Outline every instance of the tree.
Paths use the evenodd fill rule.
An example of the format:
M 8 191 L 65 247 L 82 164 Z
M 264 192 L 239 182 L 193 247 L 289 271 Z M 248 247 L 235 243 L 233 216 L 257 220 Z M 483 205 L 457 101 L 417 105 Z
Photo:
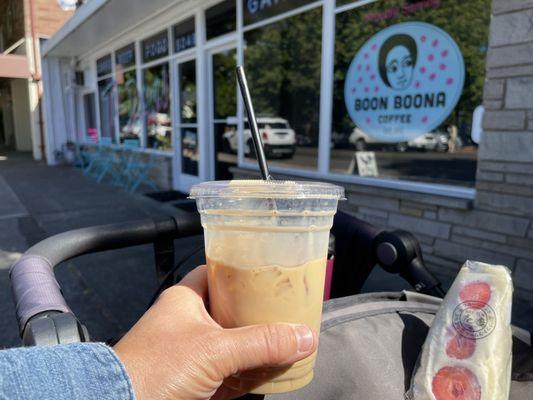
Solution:
M 490 19 L 491 0 L 434 0 L 430 6 L 413 13 L 402 12 L 404 5 L 429 4 L 425 1 L 384 0 L 350 10 L 337 15 L 336 22 L 335 63 L 334 86 L 334 109 L 333 114 L 334 128 L 346 132 L 351 131 L 353 124 L 346 110 L 344 102 L 344 81 L 346 73 L 353 58 L 359 49 L 369 38 L 387 27 L 401 22 L 414 21 L 421 21 L 435 25 L 447 32 L 456 41 L 463 55 L 466 70 L 464 89 L 455 111 L 444 124 L 454 123 L 459 126 L 464 122 L 470 124 L 474 108 L 482 103 L 483 86 L 485 75 L 485 65 Z M 387 10 L 397 10 L 396 16 L 375 21 L 367 18 L 371 13 L 382 13 Z M 395 11 L 388 14 L 395 15 Z

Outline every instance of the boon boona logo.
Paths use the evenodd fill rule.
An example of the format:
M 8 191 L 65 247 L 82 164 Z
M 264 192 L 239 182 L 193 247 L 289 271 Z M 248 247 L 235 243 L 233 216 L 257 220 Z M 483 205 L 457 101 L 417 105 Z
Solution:
M 420 22 L 409 22 L 394 25 L 381 31 L 369 39 L 358 51 L 351 63 L 346 76 L 344 92 L 347 110 L 354 123 L 367 134 L 381 141 L 392 142 L 408 141 L 433 130 L 443 123 L 455 107 L 462 93 L 465 72 L 463 58 L 458 46 L 448 33 L 433 25 Z

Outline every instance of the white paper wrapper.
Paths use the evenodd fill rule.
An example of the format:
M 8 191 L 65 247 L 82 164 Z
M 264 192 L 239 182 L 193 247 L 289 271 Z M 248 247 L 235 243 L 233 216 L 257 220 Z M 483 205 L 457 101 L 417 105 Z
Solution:
M 416 400 L 506 400 L 509 396 L 511 373 L 512 334 L 510 324 L 513 287 L 510 272 L 506 267 L 493 265 L 468 260 L 460 271 L 437 313 L 424 344 L 418 368 L 413 379 L 410 392 L 407 397 Z

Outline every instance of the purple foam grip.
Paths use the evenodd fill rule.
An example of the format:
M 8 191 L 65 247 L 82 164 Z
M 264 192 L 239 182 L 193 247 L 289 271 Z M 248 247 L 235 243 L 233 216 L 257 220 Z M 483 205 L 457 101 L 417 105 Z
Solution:
M 22 332 L 30 318 L 40 313 L 53 310 L 67 313 L 71 311 L 62 295 L 59 284 L 56 279 L 50 262 L 46 259 L 42 257 L 34 255 L 27 255 L 18 260 L 11 269 L 10 273 L 11 285 L 16 307 L 16 313 L 20 331 Z

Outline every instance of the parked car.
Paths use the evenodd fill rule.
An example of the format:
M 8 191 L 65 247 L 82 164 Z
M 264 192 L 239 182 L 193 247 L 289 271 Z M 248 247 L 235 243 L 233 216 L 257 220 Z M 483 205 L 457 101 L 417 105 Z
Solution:
M 363 151 L 369 148 L 375 147 L 388 148 L 392 148 L 400 152 L 404 152 L 410 149 L 418 149 L 443 152 L 448 150 L 448 138 L 446 134 L 441 132 L 430 132 L 423 134 L 412 140 L 405 142 L 398 142 L 394 143 L 381 141 L 374 138 L 356 126 L 349 137 L 350 144 L 353 145 L 356 151 Z
M 346 148 L 350 147 L 350 133 L 348 132 L 339 132 L 333 131 L 331 134 L 331 148 Z
M 296 136 L 294 131 L 290 126 L 287 120 L 276 117 L 258 117 L 257 120 L 259 131 L 263 141 L 265 154 L 268 157 L 292 158 L 296 150 Z M 228 152 L 236 153 L 238 149 L 238 136 L 236 128 L 236 118 L 228 118 L 227 122 L 229 129 L 223 134 L 222 143 L 224 151 Z M 253 143 L 250 129 L 244 129 L 245 154 L 248 156 L 253 154 Z
M 301 134 L 297 134 L 296 137 L 296 144 L 301 147 L 311 147 L 315 144 L 312 138 L 306 135 Z

